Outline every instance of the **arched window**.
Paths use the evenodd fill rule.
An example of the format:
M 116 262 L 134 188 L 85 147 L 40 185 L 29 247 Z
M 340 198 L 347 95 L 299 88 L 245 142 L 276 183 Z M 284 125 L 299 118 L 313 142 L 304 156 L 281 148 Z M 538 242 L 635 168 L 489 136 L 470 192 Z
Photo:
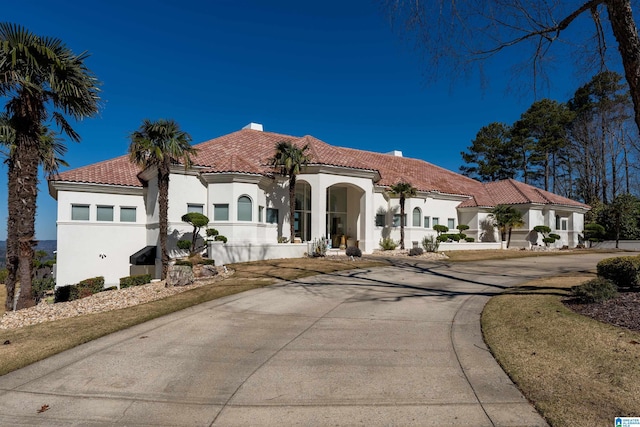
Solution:
M 242 196 L 238 198 L 237 213 L 237 217 L 238 221 L 252 221 L 252 203 L 251 199 L 247 196 Z
M 421 210 L 417 207 L 413 209 L 413 224 L 412 222 L 413 227 L 420 227 L 421 215 Z

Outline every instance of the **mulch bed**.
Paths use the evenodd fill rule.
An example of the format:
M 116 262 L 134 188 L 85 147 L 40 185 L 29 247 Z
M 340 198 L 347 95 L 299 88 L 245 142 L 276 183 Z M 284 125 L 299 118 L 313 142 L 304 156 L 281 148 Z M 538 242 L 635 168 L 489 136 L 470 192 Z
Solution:
M 565 300 L 564 304 L 572 310 L 578 313 L 606 323 L 640 332 L 640 292 L 620 292 L 616 298 L 600 303 L 581 304 L 569 299 Z

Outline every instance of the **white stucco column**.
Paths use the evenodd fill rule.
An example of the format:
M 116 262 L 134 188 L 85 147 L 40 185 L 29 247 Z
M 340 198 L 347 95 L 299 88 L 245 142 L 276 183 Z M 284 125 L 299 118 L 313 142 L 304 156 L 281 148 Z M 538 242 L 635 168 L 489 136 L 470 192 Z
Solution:
M 359 230 L 360 234 L 359 247 L 364 253 L 371 253 L 377 246 L 377 242 L 374 242 L 374 230 L 376 211 L 375 213 L 374 205 L 373 186 L 371 185 L 361 194 L 360 205 Z
M 327 184 L 323 182 L 321 174 L 309 174 L 307 175 L 299 175 L 299 179 L 303 179 L 308 182 L 311 188 L 311 240 L 326 236 L 326 196 Z

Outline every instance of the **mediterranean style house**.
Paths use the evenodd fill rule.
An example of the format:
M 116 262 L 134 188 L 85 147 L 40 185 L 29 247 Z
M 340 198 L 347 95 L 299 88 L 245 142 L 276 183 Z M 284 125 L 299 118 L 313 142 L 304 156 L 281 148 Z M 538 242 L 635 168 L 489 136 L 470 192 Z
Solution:
M 384 236 L 399 240 L 400 228 L 399 199 L 389 195 L 388 187 L 401 181 L 410 182 L 418 191 L 416 197 L 405 200 L 405 246 L 410 247 L 429 235 L 435 235 L 433 225 L 440 224 L 454 230 L 460 224 L 468 225 L 467 236 L 474 238 L 475 243 L 459 243 L 455 248 L 500 247 L 500 237 L 487 215 L 498 204 L 510 204 L 523 212 L 525 224 L 512 232 L 511 247 L 525 247 L 540 244 L 542 238 L 532 229 L 537 225 L 547 225 L 562 238 L 555 245 L 573 247 L 579 244 L 588 206 L 514 180 L 499 181 L 485 184 L 418 159 L 406 158 L 396 151 L 385 154 L 333 146 L 311 136 L 297 137 L 263 131 L 262 125 L 252 123 L 241 130 L 196 145 L 198 152 L 190 169 L 177 164 L 171 173 L 169 191 L 169 246 L 173 257 L 185 255 L 175 246 L 179 239 L 190 239 L 191 226 L 181 221 L 181 216 L 190 211 L 204 213 L 210 220 L 209 226 L 228 238 L 228 243 L 208 244 L 208 255 L 220 264 L 247 260 L 304 256 L 314 239 L 327 238 L 333 247 L 357 246 L 365 253 L 372 253 Z M 126 155 L 61 173 L 49 180 L 49 192 L 57 201 L 57 286 L 72 284 L 89 277 L 104 276 L 106 285 L 118 284 L 120 277 L 144 273 L 160 276 L 157 187 L 155 170 L 140 170 Z M 299 146 L 308 145 L 311 161 L 296 179 L 295 244 L 278 243 L 280 237 L 289 237 L 288 179 L 275 174 L 268 161 L 274 154 L 277 142 L 289 141 Z M 441 249 L 454 249 L 454 244 L 442 244 Z

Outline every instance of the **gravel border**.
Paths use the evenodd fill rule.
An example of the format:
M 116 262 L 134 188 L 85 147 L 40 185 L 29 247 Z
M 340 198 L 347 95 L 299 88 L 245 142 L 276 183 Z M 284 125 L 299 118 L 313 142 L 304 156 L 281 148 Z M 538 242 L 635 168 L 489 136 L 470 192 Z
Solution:
M 189 290 L 221 281 L 233 275 L 233 271 L 220 269 L 219 274 L 211 278 L 196 280 L 193 285 L 177 287 L 165 287 L 165 281 L 154 282 L 149 284 L 117 290 L 112 290 L 98 293 L 88 297 L 72 301 L 53 304 L 48 303 L 44 300 L 36 306 L 16 311 L 6 312 L 0 318 L 0 330 L 16 329 L 28 326 L 56 320 L 121 309 L 161 299 Z

